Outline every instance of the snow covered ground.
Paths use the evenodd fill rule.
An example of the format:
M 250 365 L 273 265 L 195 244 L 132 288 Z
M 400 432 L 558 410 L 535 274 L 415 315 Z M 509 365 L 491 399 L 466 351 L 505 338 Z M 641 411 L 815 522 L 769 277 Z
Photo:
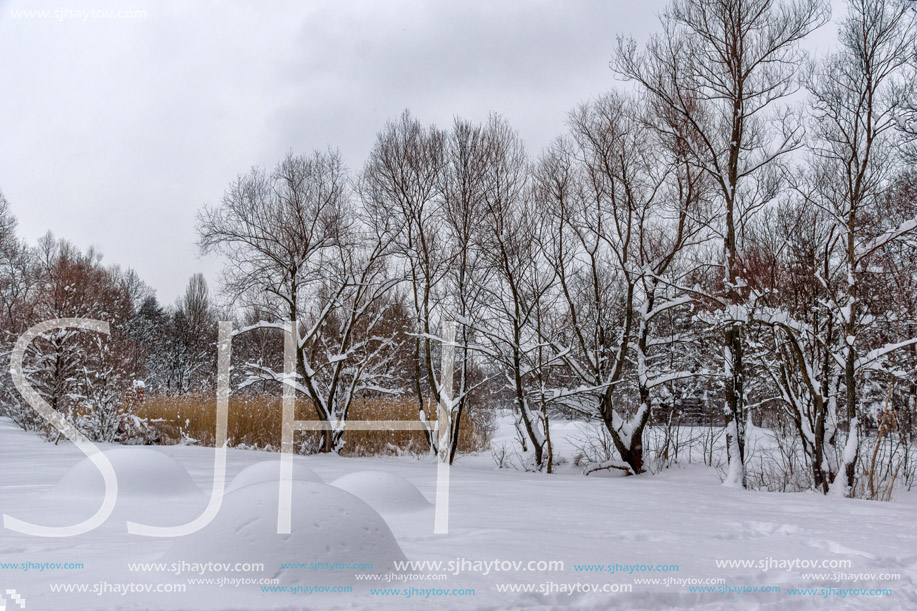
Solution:
M 765 493 L 722 488 L 715 470 L 698 466 L 670 469 L 654 476 L 624 478 L 613 474 L 585 477 L 568 468 L 549 476 L 496 468 L 490 454 L 460 458 L 452 469 L 449 533 L 433 534 L 436 464 L 432 459 L 295 457 L 292 534 L 276 535 L 277 486 L 274 480 L 276 454 L 241 450 L 228 451 L 227 494 L 217 518 L 200 532 L 171 540 L 127 534 L 126 521 L 172 526 L 195 518 L 206 506 L 212 481 L 213 449 L 171 446 L 111 449 L 122 492 L 111 519 L 93 532 L 70 538 L 41 538 L 0 530 L 0 589 L 7 610 L 182 609 L 405 609 L 424 608 L 477 609 L 574 608 L 581 609 L 917 609 L 917 492 L 902 494 L 891 504 L 823 497 L 813 493 Z M 61 525 L 83 520 L 99 506 L 101 476 L 79 464 L 84 455 L 68 444 L 52 445 L 0 418 L 0 512 L 35 523 Z

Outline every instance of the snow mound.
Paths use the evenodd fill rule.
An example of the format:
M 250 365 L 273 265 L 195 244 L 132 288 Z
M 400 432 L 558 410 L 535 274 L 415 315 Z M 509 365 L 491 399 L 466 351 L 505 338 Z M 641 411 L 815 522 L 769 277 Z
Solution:
M 368 470 L 351 473 L 343 476 L 335 480 L 331 485 L 348 492 L 361 499 L 379 512 L 399 512 L 414 511 L 427 508 L 432 505 L 415 486 L 401 477 L 385 471 Z
M 246 486 L 264 482 L 271 482 L 278 483 L 280 475 L 280 459 L 259 462 L 245 468 L 235 477 L 227 488 L 227 492 L 239 489 Z M 303 481 L 317 483 L 323 483 L 322 479 L 312 470 L 296 461 L 293 462 L 292 481 Z
M 292 507 L 291 534 L 277 534 L 278 487 L 276 482 L 261 482 L 227 493 L 220 510 L 212 522 L 197 532 L 177 539 L 164 558 L 179 561 L 190 561 L 200 558 L 213 558 L 222 561 L 263 562 L 267 573 L 278 574 L 282 562 L 308 563 L 315 562 L 369 562 L 375 567 L 391 568 L 393 561 L 406 559 L 386 521 L 370 507 L 352 495 L 327 485 L 295 480 L 292 484 Z
M 193 481 L 185 468 L 173 458 L 151 449 L 135 447 L 108 449 L 102 452 L 111 463 L 117 476 L 118 488 L 118 498 L 169 498 L 201 495 L 200 490 Z M 51 491 L 53 496 L 101 500 L 105 492 L 103 477 L 93 462 L 87 456 L 62 477 Z

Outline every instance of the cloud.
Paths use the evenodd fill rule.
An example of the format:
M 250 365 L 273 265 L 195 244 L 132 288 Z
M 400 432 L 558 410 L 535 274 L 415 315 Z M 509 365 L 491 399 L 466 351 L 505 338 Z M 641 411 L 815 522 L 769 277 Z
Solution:
M 192 272 L 203 271 L 214 284 L 220 262 L 196 260 L 194 217 L 202 203 L 217 203 L 230 179 L 254 165 L 272 165 L 287 150 L 304 151 L 332 146 L 340 149 L 351 169 L 359 171 L 380 127 L 408 106 L 421 120 L 448 126 L 456 115 L 482 121 L 492 110 L 507 116 L 535 154 L 565 128 L 566 112 L 576 104 L 615 85 L 608 66 L 617 33 L 644 34 L 654 28 L 663 0 L 636 3 L 599 0 L 516 0 L 352 2 L 315 1 L 229 2 L 114 2 L 90 0 L 66 10 L 95 12 L 92 18 L 53 19 L 58 3 L 17 1 L 0 4 L 0 82 L 5 83 L 0 105 L 0 187 L 9 199 L 25 236 L 31 241 L 49 229 L 83 247 L 94 245 L 113 263 L 134 267 L 167 303 L 180 293 Z M 118 18 L 118 11 L 142 11 L 141 18 Z

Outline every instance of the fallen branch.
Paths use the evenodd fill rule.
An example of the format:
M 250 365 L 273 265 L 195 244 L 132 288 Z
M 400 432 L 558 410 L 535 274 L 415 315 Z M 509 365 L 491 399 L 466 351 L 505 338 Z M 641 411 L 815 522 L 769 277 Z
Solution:
M 634 475 L 632 468 L 626 463 L 619 461 L 605 461 L 596 465 L 588 467 L 584 470 L 584 474 L 588 476 L 590 474 L 599 471 L 604 470 L 617 469 L 625 471 L 627 475 Z

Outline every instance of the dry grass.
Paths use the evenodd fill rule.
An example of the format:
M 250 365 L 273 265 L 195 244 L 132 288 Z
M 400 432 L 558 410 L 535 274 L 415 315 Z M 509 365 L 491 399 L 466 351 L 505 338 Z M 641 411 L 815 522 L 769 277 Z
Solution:
M 212 446 L 214 442 L 216 406 L 215 396 L 185 395 L 177 397 L 155 396 L 146 398 L 136 411 L 137 416 L 145 418 L 158 433 L 158 443 L 175 444 L 185 439 L 194 440 L 201 445 Z M 240 396 L 230 398 L 227 434 L 230 446 L 276 450 L 280 449 L 282 414 L 280 397 L 270 395 Z M 344 431 L 345 446 L 340 454 L 353 456 L 407 454 L 423 454 L 429 451 L 423 431 Z M 417 420 L 416 403 L 402 399 L 368 399 L 355 401 L 351 408 L 349 420 Z M 459 441 L 459 453 L 486 449 L 486 436 L 469 417 L 463 416 Z M 299 452 L 308 453 L 317 445 L 318 432 L 297 433 L 297 444 Z M 308 400 L 297 400 L 296 419 L 317 420 L 315 412 Z

